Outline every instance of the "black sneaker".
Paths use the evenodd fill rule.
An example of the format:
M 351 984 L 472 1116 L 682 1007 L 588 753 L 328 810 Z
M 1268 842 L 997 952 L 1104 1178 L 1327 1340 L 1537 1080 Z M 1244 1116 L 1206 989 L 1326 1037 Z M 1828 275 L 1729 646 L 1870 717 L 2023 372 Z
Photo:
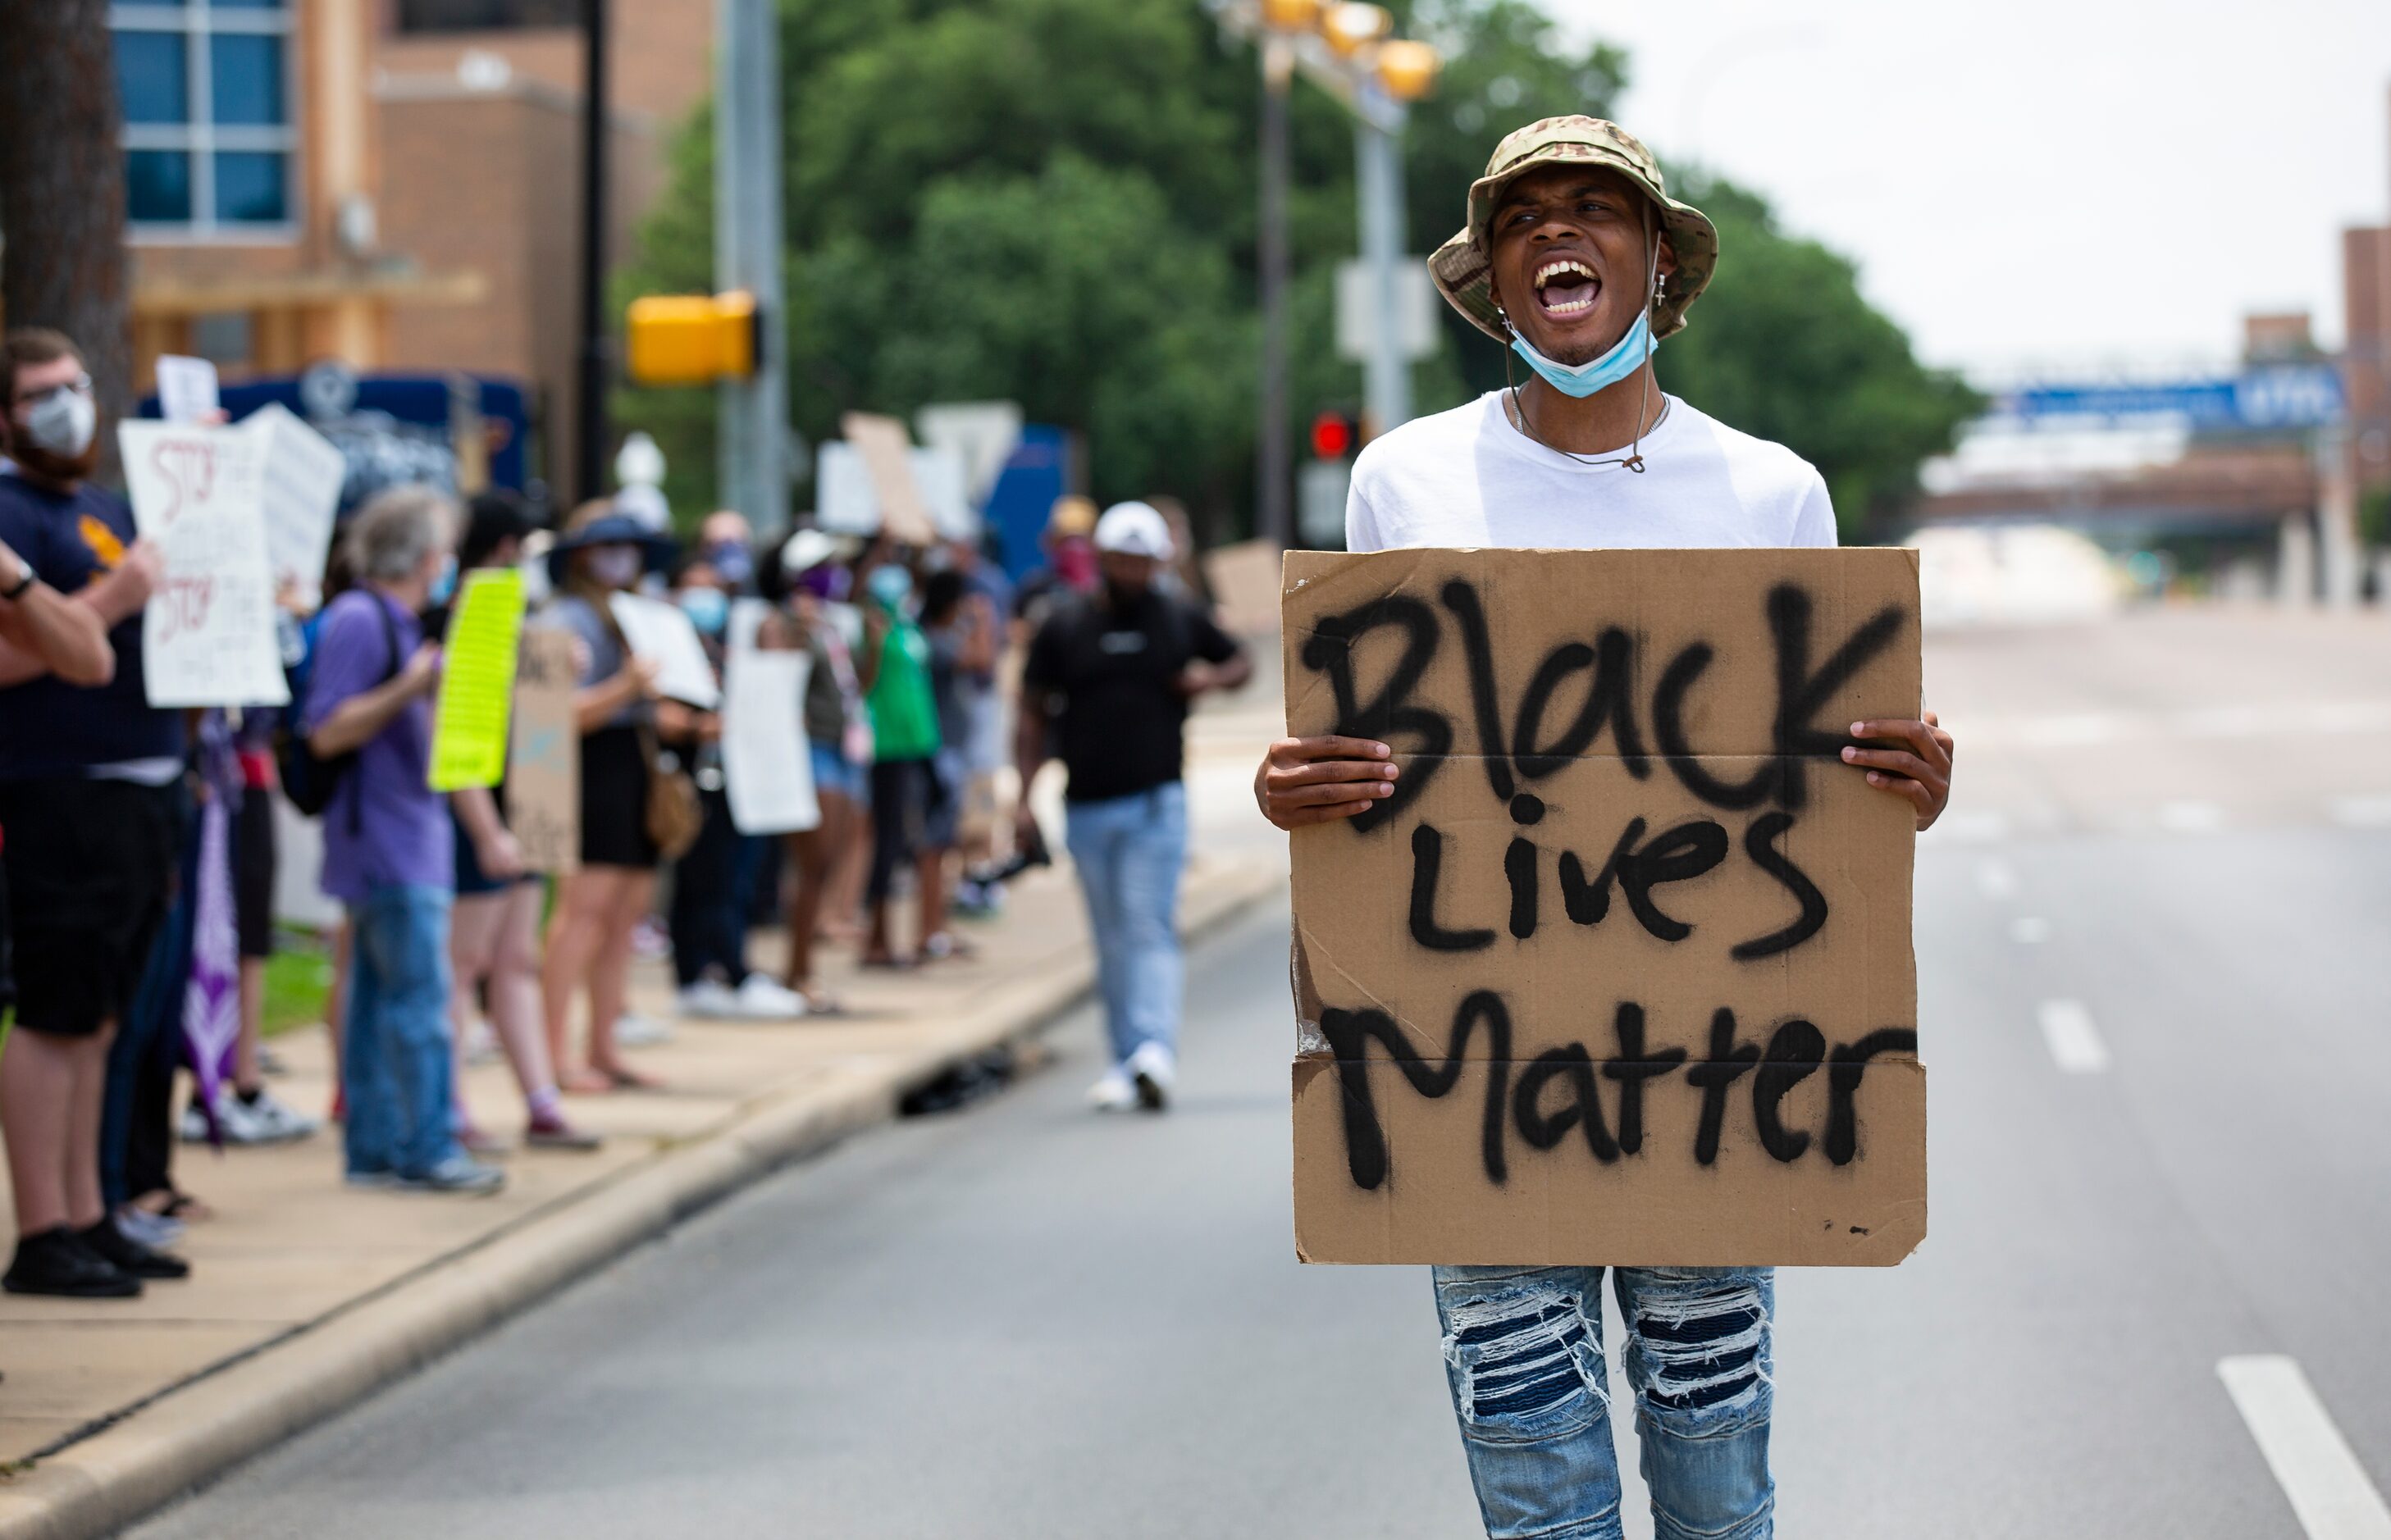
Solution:
M 74 1229 L 62 1226 L 46 1231 L 20 1237 L 9 1269 L 0 1279 L 0 1288 L 11 1293 L 88 1299 L 135 1298 L 143 1292 L 142 1279 L 123 1271 L 93 1251 Z
M 180 1258 L 150 1247 L 125 1235 L 110 1216 L 80 1232 L 80 1238 L 89 1250 L 122 1272 L 142 1279 L 177 1280 L 189 1277 L 189 1264 Z

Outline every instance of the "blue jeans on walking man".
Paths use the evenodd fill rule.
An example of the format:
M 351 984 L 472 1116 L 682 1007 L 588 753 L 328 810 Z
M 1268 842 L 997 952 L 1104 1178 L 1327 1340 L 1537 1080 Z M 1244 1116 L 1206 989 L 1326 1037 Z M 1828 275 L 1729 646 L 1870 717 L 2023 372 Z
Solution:
M 452 893 L 446 889 L 417 883 L 376 883 L 349 910 L 353 930 L 342 1068 L 346 1170 L 351 1176 L 420 1179 L 462 1150 L 454 1133 L 448 1008 L 451 981 L 447 954 Z
M 1066 841 L 1086 901 L 1097 955 L 1099 987 L 1115 1062 L 1125 1064 L 1140 1046 L 1152 1041 L 1175 1056 L 1183 994 L 1183 966 L 1176 923 L 1177 899 L 1188 845 L 1184 783 L 1173 781 L 1124 797 L 1066 803 Z
M 1620 1540 L 1622 1489 L 1612 1432 L 1602 1324 L 1603 1267 L 1439 1266 L 1432 1271 L 1449 1383 L 1486 1530 L 1493 1539 Z M 1609 1269 L 1625 1324 L 1627 1380 L 1634 1389 L 1641 1469 L 1651 1497 L 1657 1540 L 1771 1540 L 1774 1500 L 1768 1457 L 1772 1391 L 1773 1269 L 1649 1267 Z

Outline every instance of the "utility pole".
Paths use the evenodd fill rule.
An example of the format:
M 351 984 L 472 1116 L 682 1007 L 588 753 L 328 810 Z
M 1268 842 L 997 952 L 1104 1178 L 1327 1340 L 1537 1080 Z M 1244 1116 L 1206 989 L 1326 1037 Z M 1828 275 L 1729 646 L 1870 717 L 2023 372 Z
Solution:
M 1291 451 L 1288 409 L 1287 289 L 1290 283 L 1287 213 L 1289 96 L 1295 60 L 1292 45 L 1273 33 L 1265 37 L 1260 52 L 1261 82 L 1259 274 L 1262 334 L 1259 443 L 1258 535 L 1276 546 L 1286 547 L 1292 539 Z
M 1399 145 L 1403 110 L 1373 87 L 1364 88 L 1364 108 L 1356 115 L 1357 180 L 1361 248 L 1371 289 L 1371 309 L 1377 318 L 1365 360 L 1365 412 L 1370 419 L 1368 437 L 1383 434 L 1409 420 L 1412 415 L 1407 327 L 1399 285 L 1404 238 L 1404 222 Z
M 718 381 L 717 482 L 722 506 L 743 513 L 759 537 L 777 535 L 788 526 L 786 337 L 782 283 L 782 128 L 777 15 L 772 0 L 716 0 L 715 216 L 716 289 L 722 293 L 743 289 L 755 299 L 756 369 L 750 377 Z
M 583 195 L 580 264 L 580 343 L 576 389 L 574 485 L 576 501 L 603 495 L 609 439 L 607 398 L 612 383 L 612 349 L 603 309 L 607 264 L 607 101 L 608 0 L 584 0 L 585 50 L 583 120 Z

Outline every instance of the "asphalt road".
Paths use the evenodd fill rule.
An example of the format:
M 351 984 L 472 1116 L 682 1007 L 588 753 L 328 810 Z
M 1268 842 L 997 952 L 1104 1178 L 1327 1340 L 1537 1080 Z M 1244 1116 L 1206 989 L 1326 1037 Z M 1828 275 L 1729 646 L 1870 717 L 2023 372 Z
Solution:
M 2391 836 L 2365 810 L 2391 788 L 2391 740 L 2336 687 L 2345 730 L 2268 746 L 2137 696 L 2126 668 L 2101 710 L 2122 723 L 2094 742 L 2011 709 L 1984 751 L 1984 783 L 2020 797 L 1921 843 L 1917 894 L 1923 1057 L 1931 1069 L 1932 1235 L 1899 1269 L 1788 1272 L 1780 1279 L 1776 1462 L 1787 1536 L 2302 1536 L 2300 1521 L 2217 1367 L 2235 1354 L 2294 1358 L 2376 1489 L 2391 1491 Z M 739 1198 L 375 1401 L 272 1454 L 136 1532 L 143 1536 L 898 1535 L 1463 1535 L 1476 1528 L 1421 1269 L 1300 1268 L 1291 1254 L 1286 1174 L 1285 913 L 1263 912 L 1200 952 L 1192 969 L 1185 1097 L 1167 1119 L 1097 1119 L 1077 1098 L 1097 1066 L 1097 1028 L 1083 1012 L 1053 1034 L 1059 1061 L 989 1104 L 875 1133 Z M 2162 756 L 2156 798 L 2197 797 L 2213 814 L 2127 816 L 2137 758 Z M 1994 722 L 1985 655 L 1929 667 Z M 2300 689 L 2253 683 L 2199 709 L 2296 712 Z M 2062 656 L 2077 683 L 2099 676 L 2097 637 Z

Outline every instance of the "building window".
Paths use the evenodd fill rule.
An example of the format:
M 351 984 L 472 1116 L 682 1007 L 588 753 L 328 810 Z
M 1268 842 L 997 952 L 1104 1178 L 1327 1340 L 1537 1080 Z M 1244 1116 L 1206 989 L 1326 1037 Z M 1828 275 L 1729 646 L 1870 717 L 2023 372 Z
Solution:
M 123 116 L 128 215 L 135 236 L 169 238 L 291 238 L 295 233 L 291 5 L 286 0 L 146 0 L 111 6 L 110 19 Z
M 398 0 L 398 30 L 403 32 L 430 32 L 549 27 L 577 27 L 584 24 L 586 0 Z

